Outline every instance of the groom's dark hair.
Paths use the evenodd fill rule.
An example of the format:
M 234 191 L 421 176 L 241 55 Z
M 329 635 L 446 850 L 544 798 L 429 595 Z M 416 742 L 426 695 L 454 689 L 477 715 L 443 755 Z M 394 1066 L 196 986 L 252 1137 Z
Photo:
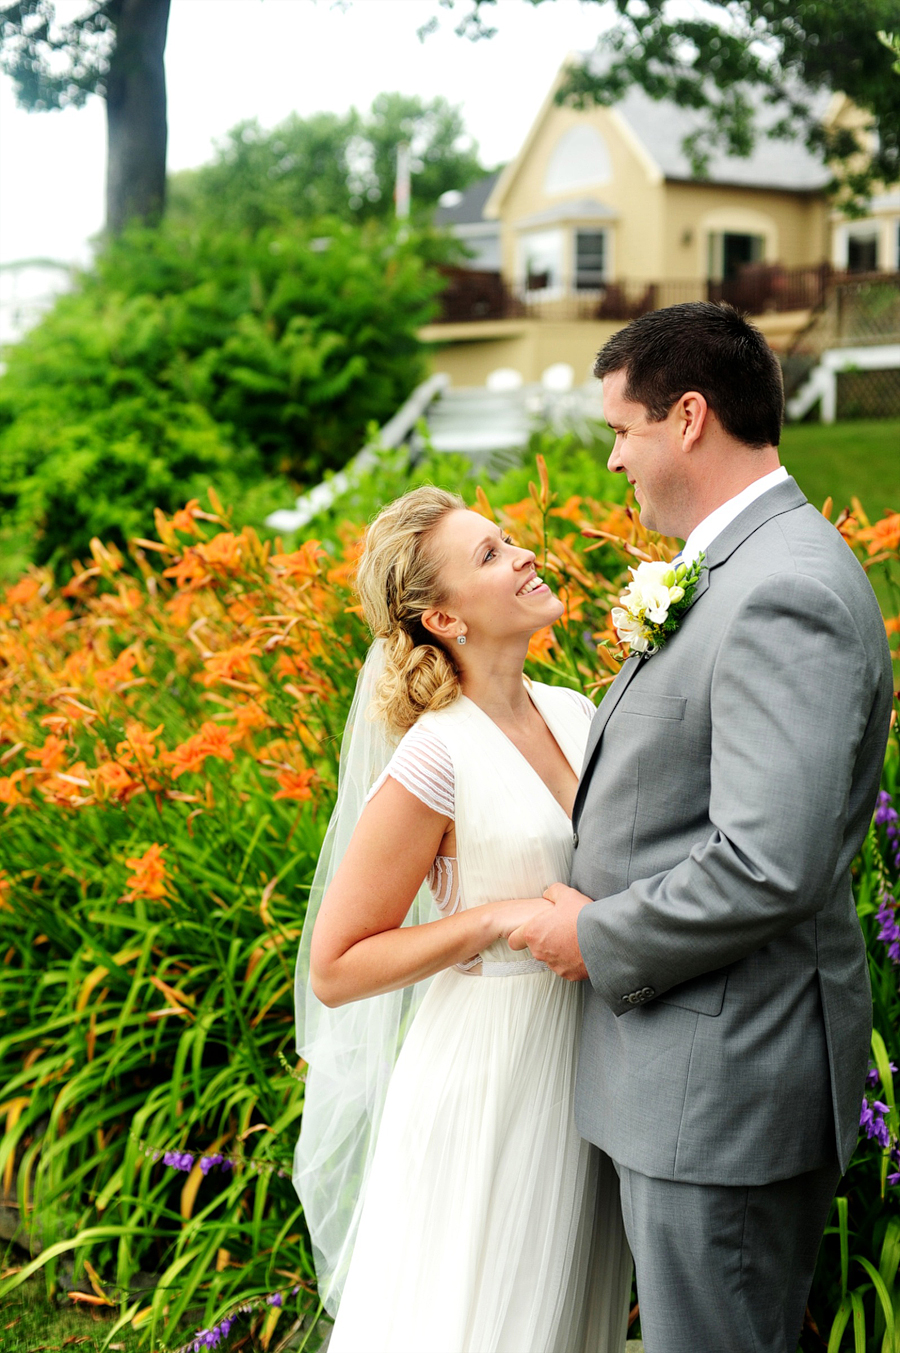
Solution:
M 664 421 L 675 402 L 690 389 L 702 394 L 728 434 L 753 448 L 779 444 L 784 411 L 783 381 L 780 364 L 761 333 L 730 305 L 692 301 L 644 314 L 611 337 L 598 354 L 593 372 L 597 379 L 623 369 L 626 373 L 625 399 L 644 405 L 651 421 Z

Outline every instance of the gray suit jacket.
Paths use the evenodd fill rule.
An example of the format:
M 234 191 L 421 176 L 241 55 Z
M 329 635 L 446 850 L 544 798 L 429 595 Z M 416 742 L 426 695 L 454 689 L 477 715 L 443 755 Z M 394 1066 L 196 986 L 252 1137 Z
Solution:
M 844 1167 L 855 1145 L 871 1029 L 871 1002 L 865 949 L 851 893 L 849 868 L 868 828 L 880 779 L 891 705 L 891 665 L 883 621 L 866 575 L 842 539 L 789 479 L 758 498 L 712 543 L 693 605 L 661 652 L 627 660 L 595 715 L 574 812 L 575 843 L 572 885 L 596 900 L 581 911 L 577 934 L 589 973 L 576 1095 L 578 1130 L 622 1164 L 650 1176 L 708 1184 L 760 1184 L 802 1173 L 838 1156 Z

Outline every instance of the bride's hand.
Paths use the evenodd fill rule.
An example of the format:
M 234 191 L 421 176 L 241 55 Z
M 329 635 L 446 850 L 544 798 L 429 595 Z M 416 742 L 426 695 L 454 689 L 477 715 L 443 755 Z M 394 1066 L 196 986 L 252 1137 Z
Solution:
M 552 904 L 545 898 L 525 898 L 504 900 L 490 904 L 492 927 L 496 933 L 495 938 L 507 940 L 514 931 L 525 926 L 541 912 L 552 909 Z

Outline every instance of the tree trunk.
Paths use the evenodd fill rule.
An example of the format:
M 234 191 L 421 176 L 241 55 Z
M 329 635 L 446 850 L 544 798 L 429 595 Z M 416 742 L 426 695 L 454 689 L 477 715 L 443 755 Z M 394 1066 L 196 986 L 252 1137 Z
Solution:
M 164 53 L 171 0 L 120 0 L 114 11 L 116 15 L 116 40 L 107 80 L 108 163 L 107 168 L 107 231 L 117 235 L 132 218 L 151 222 L 161 218 L 165 202 L 167 128 Z

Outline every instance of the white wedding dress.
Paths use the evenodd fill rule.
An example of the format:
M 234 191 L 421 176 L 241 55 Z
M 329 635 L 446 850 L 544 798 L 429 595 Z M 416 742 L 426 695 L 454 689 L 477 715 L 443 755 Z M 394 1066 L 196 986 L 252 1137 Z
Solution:
M 353 1252 L 328 1353 L 620 1353 L 624 1346 L 632 1264 L 621 1222 L 616 1173 L 575 1131 L 572 1106 L 582 991 L 524 953 L 497 941 L 473 967 L 446 970 L 434 977 L 408 1032 L 390 1082 Z M 401 743 L 387 771 L 424 801 L 453 813 L 457 858 L 437 860 L 429 881 L 443 913 L 506 897 L 539 896 L 548 884 L 569 878 L 572 824 L 546 785 L 500 729 L 475 704 L 462 696 L 450 709 L 424 715 Z M 576 775 L 580 770 L 593 705 L 572 691 L 533 684 L 530 695 Z

